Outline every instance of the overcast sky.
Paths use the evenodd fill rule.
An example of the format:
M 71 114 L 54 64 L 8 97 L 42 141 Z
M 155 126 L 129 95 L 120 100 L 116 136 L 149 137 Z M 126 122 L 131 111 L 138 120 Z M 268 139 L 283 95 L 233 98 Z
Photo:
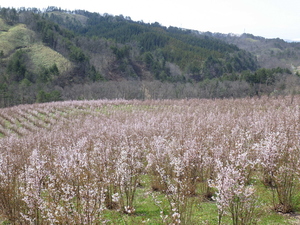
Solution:
M 83 9 L 91 12 L 106 13 L 114 15 L 130 16 L 133 21 L 143 21 L 147 23 L 158 22 L 162 25 L 167 26 L 173 26 L 203 31 L 241 34 L 245 32 L 268 38 L 279 38 L 300 41 L 300 0 L 197 0 L 114 0 L 57 0 L 0 0 L 0 7 L 34 7 L 42 9 L 51 6 L 55 6 L 70 10 L 79 9 Z

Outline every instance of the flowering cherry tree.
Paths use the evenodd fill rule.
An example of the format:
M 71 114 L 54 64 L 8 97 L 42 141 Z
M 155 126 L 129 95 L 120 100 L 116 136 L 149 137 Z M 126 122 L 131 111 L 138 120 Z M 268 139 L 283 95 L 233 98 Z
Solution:
M 266 193 L 273 193 L 272 206 L 275 211 L 286 213 L 293 211 L 296 207 L 294 199 L 299 189 L 299 163 L 300 97 L 295 96 L 292 104 L 288 97 L 275 99 L 265 97 L 259 98 L 212 100 L 201 99 L 167 100 L 160 101 L 148 100 L 144 101 L 108 100 L 63 102 L 18 106 L 0 110 L 0 214 L 7 222 L 17 224 L 95 224 L 116 223 L 110 214 L 117 215 L 122 219 L 127 218 L 134 220 L 140 216 L 141 208 L 137 201 L 144 193 L 150 193 L 159 209 L 158 216 L 163 224 L 191 224 L 204 222 L 197 215 L 202 213 L 197 207 L 204 198 L 214 200 L 218 209 L 219 223 L 231 218 L 233 224 L 249 224 L 259 217 L 256 210 L 260 205 L 257 199 L 257 188 L 262 179 Z M 151 223 L 151 217 L 142 220 Z

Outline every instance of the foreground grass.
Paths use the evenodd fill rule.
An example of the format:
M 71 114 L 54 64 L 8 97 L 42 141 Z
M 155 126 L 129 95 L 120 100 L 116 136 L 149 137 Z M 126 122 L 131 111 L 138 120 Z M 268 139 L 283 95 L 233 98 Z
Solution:
M 152 189 L 148 186 L 143 186 L 138 189 L 135 202 L 136 208 L 136 212 L 132 215 L 124 214 L 124 213 L 112 210 L 107 210 L 104 212 L 104 216 L 107 221 L 107 224 L 146 224 L 151 225 L 160 224 L 164 224 L 160 216 L 160 209 L 154 202 L 153 198 L 151 197 Z M 289 214 L 276 213 L 272 208 L 271 198 L 272 192 L 261 184 L 255 186 L 259 191 L 259 197 L 263 205 L 260 209 L 258 224 L 263 225 L 273 225 L 288 224 L 292 225 L 299 224 L 300 222 L 299 218 L 297 217 L 298 213 L 296 212 Z M 194 225 L 203 224 L 214 225 L 218 225 L 218 210 L 215 202 L 211 200 L 204 200 L 200 195 L 195 197 L 196 201 L 194 207 L 195 208 L 192 220 Z M 232 224 L 229 215 L 223 218 L 222 224 Z M 161 194 L 159 200 L 162 200 L 162 204 L 166 208 L 168 207 L 168 203 L 164 197 Z M 298 206 L 300 206 L 298 197 L 294 200 L 298 202 Z

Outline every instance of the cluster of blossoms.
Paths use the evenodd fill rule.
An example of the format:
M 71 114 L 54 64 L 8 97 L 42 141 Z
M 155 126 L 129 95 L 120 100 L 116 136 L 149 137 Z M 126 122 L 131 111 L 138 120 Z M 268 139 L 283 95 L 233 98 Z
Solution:
M 234 225 L 243 224 L 250 224 L 258 218 L 256 218 L 257 208 L 259 205 L 257 201 L 257 197 L 255 194 L 255 190 L 252 185 L 248 185 L 246 178 L 243 170 L 233 163 L 228 163 L 224 165 L 221 161 L 217 161 L 217 176 L 215 181 L 211 181 L 210 186 L 217 190 L 216 195 L 214 198 L 216 200 L 219 214 L 219 223 L 221 223 L 222 217 L 225 214 L 230 214 L 232 221 Z
M 41 104 L 33 106 L 21 106 L 0 110 L 0 131 L 2 135 L 0 139 L 0 211 L 10 223 L 29 224 L 103 224 L 108 222 L 104 210 L 116 210 L 124 214 L 135 214 L 137 210 L 135 202 L 138 188 L 144 176 L 148 177 L 154 202 L 159 208 L 162 224 L 193 224 L 195 207 L 204 198 L 214 199 L 218 208 L 220 224 L 224 216 L 229 216 L 234 224 L 251 224 L 256 217 L 258 204 L 256 189 L 252 179 L 260 180 L 269 186 L 274 194 L 274 210 L 288 212 L 293 210 L 293 199 L 299 179 L 299 125 L 300 111 L 296 103 L 300 101 L 296 96 L 293 100 L 295 105 L 290 105 L 288 100 L 265 98 L 258 99 L 200 100 L 129 101 L 121 100 L 81 101 Z M 159 193 L 164 196 L 164 205 L 158 198 Z

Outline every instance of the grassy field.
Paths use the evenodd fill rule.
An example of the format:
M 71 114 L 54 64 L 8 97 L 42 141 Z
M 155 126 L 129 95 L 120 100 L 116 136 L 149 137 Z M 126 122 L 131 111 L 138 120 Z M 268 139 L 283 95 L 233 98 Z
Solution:
M 22 49 L 27 55 L 30 62 L 27 63 L 28 69 L 32 72 L 36 73 L 40 71 L 41 67 L 48 68 L 56 64 L 60 72 L 63 72 L 69 70 L 73 67 L 72 63 L 62 55 L 41 43 L 37 39 L 35 32 L 29 29 L 23 24 L 18 24 L 13 26 L 9 26 L 0 19 L 0 48 L 3 52 L 4 56 L 4 60 L 9 60 L 16 50 Z
M 48 47 L 43 45 L 44 44 L 36 44 L 24 49 L 27 53 L 30 59 L 32 67 L 32 71 L 39 72 L 39 69 L 42 67 L 48 68 L 56 64 L 60 72 L 64 72 L 70 70 L 73 66 L 72 62 L 71 62 L 62 55 Z
M 136 101 L 114 100 L 59 102 L 19 106 L 0 109 L 0 209 L 2 224 L 182 224 L 299 224 L 300 189 L 299 182 L 299 142 L 300 96 L 276 98 L 212 100 L 182 100 Z
M 0 48 L 3 52 L 6 57 L 13 53 L 16 49 L 18 49 L 30 46 L 34 41 L 34 36 L 35 36 L 34 32 L 26 28 L 26 26 L 22 24 L 20 24 L 13 26 L 9 26 L 4 23 L 2 19 L 0 19 L 0 31 L 1 29 L 0 38 Z

